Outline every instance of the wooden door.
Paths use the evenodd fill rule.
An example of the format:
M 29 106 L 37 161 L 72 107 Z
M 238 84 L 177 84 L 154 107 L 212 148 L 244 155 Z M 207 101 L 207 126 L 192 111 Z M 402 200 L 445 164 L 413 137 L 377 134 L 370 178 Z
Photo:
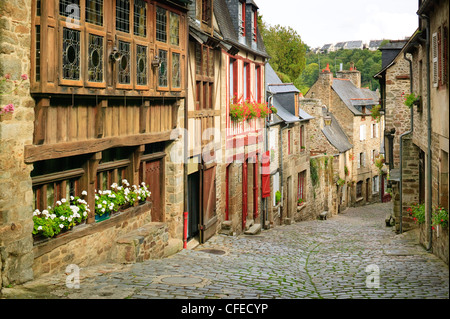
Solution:
M 259 200 L 258 195 L 259 185 L 258 181 L 259 177 L 258 170 L 258 159 L 256 155 L 255 163 L 253 165 L 254 169 L 253 170 L 253 218 L 256 224 L 256 220 L 258 216 L 258 202 Z
M 216 204 L 217 199 L 216 196 L 216 165 L 209 168 L 204 168 L 202 171 L 202 212 L 201 216 L 200 237 L 200 242 L 204 243 L 215 234 L 217 221 Z
M 151 193 L 150 197 L 153 203 L 152 210 L 151 214 L 152 222 L 164 222 L 162 200 L 162 169 L 161 160 L 157 160 L 155 161 L 145 162 L 144 167 L 145 172 L 144 173 L 145 178 L 144 180 L 148 187 Z

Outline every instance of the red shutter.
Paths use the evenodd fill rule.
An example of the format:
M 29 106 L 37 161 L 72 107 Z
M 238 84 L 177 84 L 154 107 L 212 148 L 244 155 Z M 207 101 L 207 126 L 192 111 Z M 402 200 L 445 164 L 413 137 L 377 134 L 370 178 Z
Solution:
M 267 151 L 262 157 L 262 193 L 262 198 L 265 198 L 270 197 L 271 193 L 270 186 L 270 151 Z

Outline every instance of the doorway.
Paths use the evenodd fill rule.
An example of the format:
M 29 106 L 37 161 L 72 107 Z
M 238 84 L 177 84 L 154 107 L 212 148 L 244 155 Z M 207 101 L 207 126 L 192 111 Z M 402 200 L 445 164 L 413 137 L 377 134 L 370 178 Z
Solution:
M 188 175 L 188 224 L 187 239 L 189 240 L 199 235 L 200 211 L 200 172 L 196 172 Z

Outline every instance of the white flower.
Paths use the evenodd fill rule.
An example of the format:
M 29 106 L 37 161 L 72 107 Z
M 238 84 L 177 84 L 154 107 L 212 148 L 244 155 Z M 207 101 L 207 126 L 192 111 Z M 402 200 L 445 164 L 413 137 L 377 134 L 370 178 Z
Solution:
M 37 230 L 42 230 L 42 226 L 38 226 Z
M 74 199 L 73 195 L 72 197 L 71 195 L 70 198 L 73 202 Z
M 42 214 L 47 215 L 50 213 L 46 210 L 44 210 L 43 209 Z
M 139 200 L 142 198 L 139 196 L 136 198 Z
M 73 218 L 72 217 L 72 216 L 68 218 L 68 221 L 71 222 Z
M 62 201 L 60 202 L 65 203 L 66 201 L 66 199 L 64 198 L 60 200 Z
M 55 203 L 59 206 L 62 204 L 61 201 L 58 201 Z
M 85 212 L 87 211 L 83 212 L 83 216 L 87 216 L 87 212 Z
M 102 194 L 102 191 L 100 190 L 97 192 L 100 194 Z
M 106 205 L 107 205 L 107 202 L 104 200 L 102 203 Z
M 102 208 L 101 211 L 104 212 L 105 212 L 105 208 Z
M 87 211 L 83 213 L 86 214 L 86 212 L 91 212 L 90 211 L 90 209 L 88 208 L 85 210 Z
M 82 191 L 81 195 L 87 196 L 87 192 L 85 190 L 83 191 Z
M 52 219 L 56 218 L 57 216 L 55 214 L 51 214 L 50 217 Z M 61 219 L 63 217 L 62 215 Z
M 95 195 L 95 199 L 98 200 L 99 200 L 99 199 L 98 195 Z
M 102 208 L 102 205 L 101 204 L 97 204 L 99 205 L 96 207 L 101 208 Z
M 61 220 L 65 220 L 67 218 L 65 216 L 61 216 L 60 218 Z M 53 215 L 51 215 L 51 219 L 54 219 Z M 56 217 L 56 216 L 55 215 L 55 217 Z
M 60 229 L 61 228 L 64 228 L 64 225 L 63 224 L 59 224 Z

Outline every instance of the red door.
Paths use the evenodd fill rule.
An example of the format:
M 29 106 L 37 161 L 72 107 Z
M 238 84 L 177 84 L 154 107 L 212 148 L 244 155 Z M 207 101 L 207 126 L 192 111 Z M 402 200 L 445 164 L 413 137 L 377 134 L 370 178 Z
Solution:
M 256 220 L 258 216 L 258 189 L 259 185 L 258 181 L 259 177 L 258 170 L 258 158 L 259 157 L 255 156 L 255 162 L 253 165 L 254 169 L 253 170 L 253 218 L 256 222 Z

